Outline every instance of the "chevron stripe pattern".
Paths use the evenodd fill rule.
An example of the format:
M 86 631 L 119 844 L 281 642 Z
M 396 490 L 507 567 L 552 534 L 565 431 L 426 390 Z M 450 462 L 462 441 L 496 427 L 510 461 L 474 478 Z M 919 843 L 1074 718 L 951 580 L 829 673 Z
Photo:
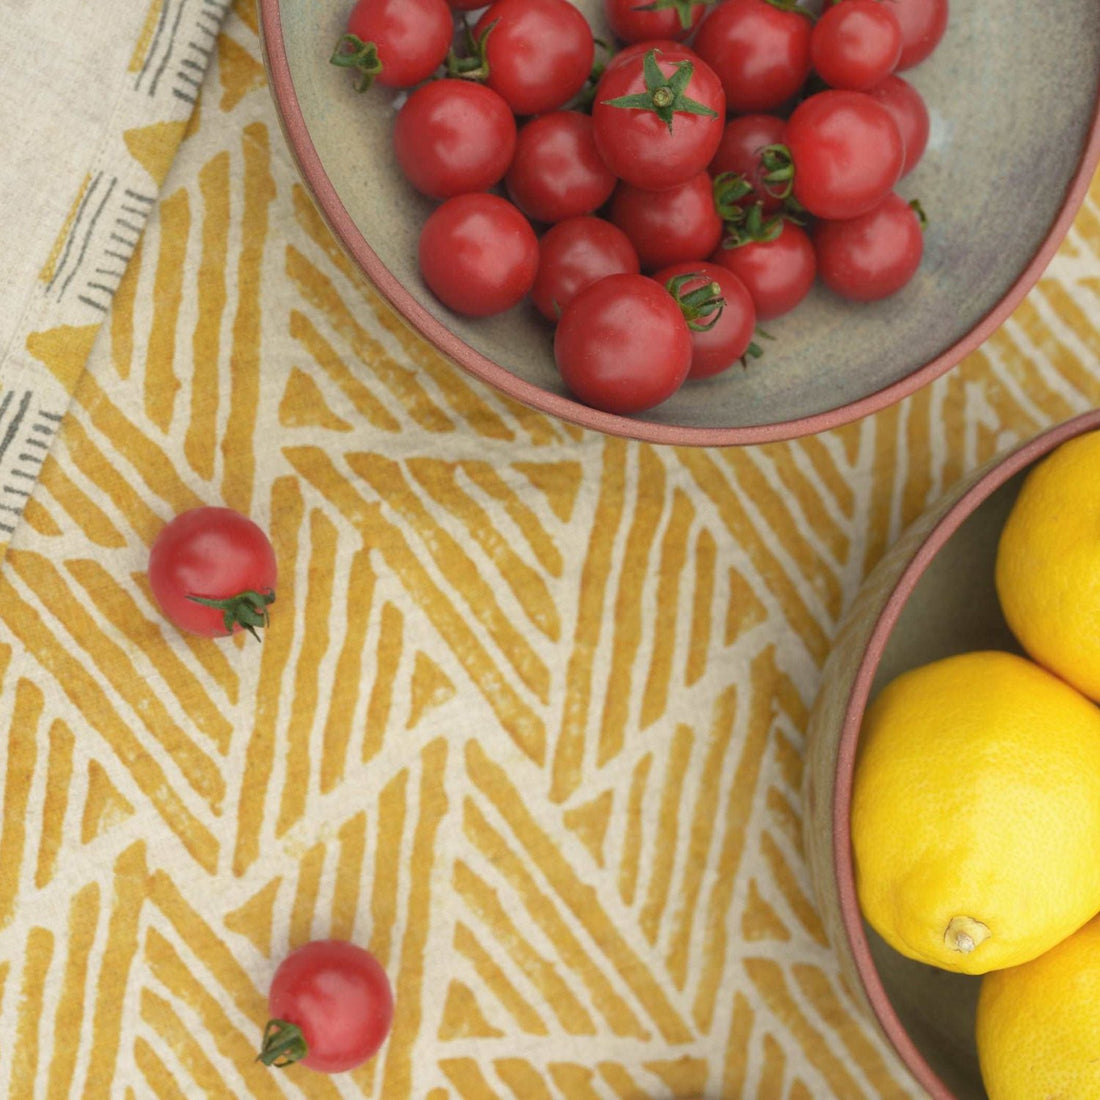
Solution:
M 907 522 L 966 471 L 1040 428 L 1099 402 L 1100 184 L 1096 185 L 1054 265 L 1009 323 L 960 368 L 895 408 L 822 437 L 737 451 L 658 448 L 590 434 L 528 410 L 460 374 L 416 338 L 347 264 L 298 183 L 265 90 L 254 4 L 240 0 L 211 44 L 211 69 L 187 131 L 0 567 L 0 752 L 5 766 L 0 845 L 0 1093 L 17 1098 L 378 1097 L 393 1100 L 724 1098 L 803 1100 L 918 1096 L 843 984 L 812 903 L 801 847 L 802 732 L 832 637 L 861 579 Z M 383 961 L 396 987 L 395 1031 L 376 1060 L 331 1079 L 296 1066 L 276 1073 L 254 1062 L 271 973 L 289 948 L 327 935 L 357 940 Z M 168 518 L 199 503 L 223 503 L 252 515 L 273 536 L 282 584 L 265 639 L 202 640 L 179 635 L 157 613 L 145 574 L 149 546 Z

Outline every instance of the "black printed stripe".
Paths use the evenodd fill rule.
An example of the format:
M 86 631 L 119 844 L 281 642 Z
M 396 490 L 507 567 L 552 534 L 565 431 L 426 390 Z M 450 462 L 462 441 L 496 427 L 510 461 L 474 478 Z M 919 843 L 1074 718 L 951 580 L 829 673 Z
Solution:
M 146 55 L 136 80 L 135 87 L 140 88 L 148 66 L 156 51 L 166 21 L 169 4 L 169 0 L 163 0 L 153 38 Z
M 31 391 L 25 391 L 20 401 L 17 409 L 0 440 L 0 459 L 2 459 L 5 453 L 15 438 L 19 428 L 29 408 L 32 397 Z M 0 410 L 0 415 L 6 410 L 7 402 L 5 401 L 4 410 Z
M 73 277 L 79 269 L 84 259 L 93 232 L 100 217 L 118 182 L 117 177 L 113 177 L 106 192 L 95 211 L 87 228 L 84 237 L 75 265 L 66 278 L 60 289 L 60 296 L 63 296 Z
M 154 96 L 161 78 L 173 54 L 175 41 L 182 15 L 184 3 L 180 3 L 177 9 L 167 47 L 155 74 L 149 90 L 149 95 Z
M 51 290 L 55 281 L 66 266 L 76 233 L 92 195 L 96 191 L 102 177 L 102 173 L 98 173 L 92 180 L 82 197 L 60 258 L 46 287 L 47 293 Z

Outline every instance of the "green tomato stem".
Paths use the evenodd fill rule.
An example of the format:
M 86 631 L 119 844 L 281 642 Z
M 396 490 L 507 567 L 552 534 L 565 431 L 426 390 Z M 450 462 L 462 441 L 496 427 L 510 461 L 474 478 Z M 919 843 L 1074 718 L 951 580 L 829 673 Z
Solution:
M 463 29 L 468 55 L 463 57 L 458 56 L 452 47 L 444 62 L 446 75 L 485 83 L 489 76 L 490 68 L 486 53 L 486 47 L 489 36 L 497 24 L 497 19 L 490 22 L 480 37 L 476 38 L 463 17 Z
M 655 48 L 648 51 L 643 57 L 643 69 L 646 92 L 622 96 L 603 101 L 604 105 L 626 109 L 652 111 L 663 122 L 672 133 L 674 114 L 680 113 L 717 118 L 717 112 L 685 94 L 694 72 L 694 65 L 686 60 L 678 62 L 674 71 L 666 78 L 659 67 L 656 57 L 659 51 Z
M 660 11 L 675 7 L 682 30 L 689 31 L 692 26 L 692 8 L 711 6 L 716 0 L 653 0 L 653 2 L 635 7 L 633 11 Z
M 766 3 L 780 11 L 791 12 L 804 16 L 812 21 L 816 21 L 816 17 L 813 12 L 801 6 L 798 0 L 765 0 Z
M 762 182 L 769 195 L 776 199 L 787 200 L 792 194 L 796 168 L 789 148 L 782 144 L 774 144 L 764 147 L 760 152 L 760 160 L 765 172 Z
M 256 1059 L 266 1065 L 281 1068 L 299 1061 L 308 1054 L 308 1046 L 300 1028 L 296 1025 L 280 1019 L 272 1019 L 267 1024 L 264 1031 L 261 1050 Z
M 721 286 L 716 282 L 707 282 L 691 291 L 684 292 L 683 288 L 689 282 L 699 278 L 700 272 L 690 272 L 670 278 L 666 284 L 666 288 L 680 308 L 689 329 L 696 332 L 708 331 L 717 323 L 725 307 L 725 300 L 721 292 Z
M 356 69 L 361 74 L 355 88 L 361 93 L 369 89 L 375 78 L 382 72 L 383 67 L 379 58 L 376 45 L 372 42 L 365 42 L 355 35 L 347 32 L 339 40 L 329 62 L 339 67 Z
M 268 626 L 269 621 L 268 606 L 275 601 L 275 594 L 270 588 L 261 593 L 254 590 L 247 590 L 231 597 L 219 598 L 211 598 L 189 595 L 188 599 L 201 605 L 222 611 L 226 634 L 232 634 L 237 624 L 247 631 L 256 639 L 261 640 L 256 628 Z

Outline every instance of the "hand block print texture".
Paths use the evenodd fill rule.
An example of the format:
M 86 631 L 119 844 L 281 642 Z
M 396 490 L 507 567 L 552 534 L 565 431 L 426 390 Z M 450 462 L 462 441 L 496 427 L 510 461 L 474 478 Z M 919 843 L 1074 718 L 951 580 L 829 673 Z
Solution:
M 210 47 L 212 64 L 193 117 L 76 388 L 0 571 L 0 742 L 5 782 L 0 843 L 0 1093 L 16 1097 L 382 1097 L 386 1100 L 707 1097 L 803 1100 L 917 1096 L 843 987 L 811 901 L 800 836 L 802 733 L 832 636 L 861 579 L 905 524 L 964 471 L 1031 432 L 1100 401 L 1095 327 L 1100 226 L 1096 188 L 1057 261 L 1008 326 L 963 366 L 896 408 L 823 437 L 738 451 L 655 448 L 589 434 L 527 410 L 468 380 L 416 339 L 346 264 L 297 181 L 263 85 L 253 5 L 239 3 Z M 296 1067 L 277 1075 L 254 1063 L 270 974 L 289 947 L 325 935 L 354 938 L 378 954 L 396 983 L 396 1028 L 377 1060 L 332 1080 Z M 191 505 L 222 502 L 249 513 L 272 534 L 283 578 L 265 640 L 202 641 L 177 634 L 156 612 L 144 573 L 149 545 L 167 518 Z
M 43 19 L 41 9 L 15 2 L 4 6 L 0 66 L 9 94 L 0 99 L 0 134 L 5 135 L 5 156 L 0 168 L 0 209 L 19 213 L 5 225 L 5 267 L 0 287 L 0 554 L 17 525 L 22 506 L 37 478 L 54 427 L 60 421 L 156 203 L 159 189 L 190 119 L 227 10 L 224 0 L 140 0 L 120 5 L 104 0 L 63 0 Z

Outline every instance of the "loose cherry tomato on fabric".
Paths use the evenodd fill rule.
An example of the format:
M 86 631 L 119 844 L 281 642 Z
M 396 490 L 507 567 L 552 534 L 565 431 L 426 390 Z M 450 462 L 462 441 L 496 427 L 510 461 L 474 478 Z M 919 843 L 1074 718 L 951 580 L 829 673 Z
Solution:
M 899 129 L 905 149 L 902 177 L 906 175 L 915 167 L 922 157 L 926 148 L 930 132 L 930 117 L 923 98 L 913 85 L 897 75 L 891 75 L 867 92 L 890 113 Z
M 693 353 L 688 378 L 694 380 L 710 377 L 722 372 L 749 354 L 758 355 L 760 351 L 752 344 L 756 317 L 754 304 L 746 288 L 736 276 L 726 268 L 717 264 L 696 261 L 672 265 L 657 272 L 652 278 L 683 300 L 708 286 L 712 296 L 716 294 L 722 299 L 723 305 L 713 322 L 691 330 Z M 677 285 L 675 281 L 682 276 L 688 276 Z
M 614 35 L 621 41 L 627 43 L 639 43 L 660 39 L 681 40 L 688 37 L 701 20 L 708 6 L 713 0 L 623 0 L 604 0 L 604 10 L 607 21 Z
M 148 574 L 154 597 L 167 618 L 182 631 L 209 637 L 226 636 L 243 629 L 258 637 L 257 629 L 268 624 L 268 606 L 274 601 L 277 573 L 275 554 L 267 536 L 252 520 L 226 507 L 204 506 L 184 512 L 172 519 L 157 536 L 150 551 Z
M 638 257 L 628 237 L 616 226 L 604 219 L 589 214 L 557 222 L 539 239 L 539 267 L 530 295 L 535 306 L 547 319 L 556 322 L 565 308 L 577 293 L 592 283 L 608 275 L 626 273 L 637 274 L 640 269 Z
M 766 111 L 779 107 L 800 90 L 810 72 L 810 42 L 813 17 L 793 0 L 726 0 L 708 12 L 693 38 L 693 49 L 717 74 L 725 91 L 727 107 L 732 113 Z
M 440 79 L 426 84 L 412 92 L 396 116 L 393 134 L 394 151 L 399 166 L 413 187 L 432 198 L 441 199 L 464 193 L 485 190 L 502 179 L 512 160 L 516 142 L 515 118 L 505 101 L 493 90 L 483 85 L 458 79 Z
M 919 267 L 923 250 L 923 238 L 920 217 L 914 209 L 894 192 L 872 210 L 856 218 L 839 222 L 820 222 L 815 227 L 814 242 L 821 279 L 833 291 L 848 299 L 863 302 L 876 301 L 894 294 L 908 283 Z
M 591 28 L 582 13 L 567 0 L 496 0 L 480 17 L 473 32 L 483 58 L 487 84 L 503 96 L 517 116 L 532 115 L 559 108 L 580 91 L 589 77 L 594 60 L 595 46 Z
M 266 1026 L 259 1061 L 278 1067 L 298 1062 L 320 1072 L 337 1073 L 353 1069 L 374 1055 L 387 1038 L 393 1019 L 393 994 L 385 971 L 372 955 L 360 947 L 340 940 L 311 941 L 288 955 L 276 969 L 269 991 L 268 1006 L 271 1019 Z
M 443 63 L 451 46 L 453 35 L 453 14 L 445 0 L 358 0 L 349 16 L 346 32 L 339 41 L 331 59 L 333 64 L 357 70 L 360 75 L 357 88 L 362 92 L 375 81 L 387 87 L 400 88 L 410 87 L 428 78 Z
M 519 302 L 531 289 L 538 267 L 538 242 L 530 223 L 515 206 L 499 196 L 487 193 L 474 193 L 452 197 L 435 209 L 422 227 L 418 252 L 419 267 L 424 280 L 439 300 L 456 312 L 470 317 L 483 317 L 502 312 Z
M 810 238 L 803 228 L 783 219 L 778 235 L 770 239 L 750 241 L 732 248 L 719 248 L 711 258 L 712 262 L 728 269 L 740 279 L 753 300 L 758 322 L 775 319 L 791 311 L 802 302 L 812 288 L 816 272 L 816 257 Z
M 900 26 L 902 34 L 902 52 L 896 67 L 898 71 L 909 69 L 928 57 L 943 38 L 948 22 L 949 9 L 948 0 L 891 0 L 890 7 Z
M 643 271 L 652 271 L 683 260 L 702 260 L 709 256 L 721 239 L 722 223 L 714 203 L 711 177 L 704 169 L 684 183 L 660 192 L 646 191 L 621 182 L 617 186 L 608 212 L 611 221 L 625 233 L 635 247 Z
M 713 178 L 725 173 L 732 173 L 743 178 L 750 187 L 743 203 L 762 202 L 764 213 L 772 213 L 782 208 L 783 202 L 765 183 L 764 178 L 767 173 L 761 158 L 762 150 L 782 142 L 786 124 L 785 120 L 778 116 L 758 113 L 737 116 L 726 123 L 718 149 L 709 166 L 709 170 Z
M 595 90 L 592 113 L 596 145 L 606 164 L 618 177 L 635 186 L 656 192 L 682 183 L 704 169 L 711 160 L 721 138 L 725 117 L 725 101 L 720 83 L 712 71 L 683 46 L 666 50 L 651 48 L 605 70 Z
M 813 28 L 811 36 L 811 61 L 819 76 L 833 88 L 866 91 L 886 78 L 894 69 L 901 55 L 902 41 L 901 28 L 889 5 L 878 0 L 843 0 L 825 10 Z
M 613 192 L 616 179 L 596 150 L 591 117 L 578 111 L 555 111 L 532 119 L 519 129 L 513 161 L 504 180 L 511 200 L 532 220 L 550 223 L 589 213 L 604 204 Z
M 585 404 L 611 413 L 632 414 L 653 407 L 671 396 L 685 380 L 692 360 L 692 337 L 680 308 L 665 288 L 644 275 L 615 274 L 596 281 L 577 294 L 565 308 L 555 332 L 554 354 L 566 387 Z
M 888 110 L 866 93 L 829 89 L 803 100 L 789 118 L 783 139 L 794 167 L 793 196 L 812 215 L 828 219 L 854 218 L 876 206 L 888 194 L 900 176 L 904 162 L 904 146 L 897 126 Z

